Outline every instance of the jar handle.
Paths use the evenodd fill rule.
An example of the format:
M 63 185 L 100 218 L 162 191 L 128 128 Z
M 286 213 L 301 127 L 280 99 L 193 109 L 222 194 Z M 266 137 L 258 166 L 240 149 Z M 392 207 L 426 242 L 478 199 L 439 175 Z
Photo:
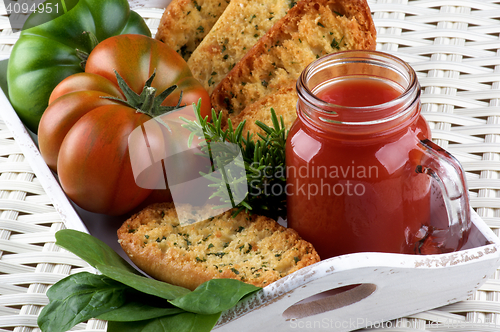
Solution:
M 439 186 L 442 194 L 448 216 L 448 229 L 442 229 L 431 226 L 424 241 L 432 241 L 432 246 L 437 247 L 443 252 L 458 250 L 465 243 L 471 223 L 469 198 L 467 185 L 462 166 L 456 158 L 444 149 L 428 139 L 419 140 L 419 146 L 426 156 L 422 158 L 421 162 L 416 168 L 416 173 L 424 173 L 435 179 Z M 421 243 L 421 245 L 426 245 L 426 243 Z

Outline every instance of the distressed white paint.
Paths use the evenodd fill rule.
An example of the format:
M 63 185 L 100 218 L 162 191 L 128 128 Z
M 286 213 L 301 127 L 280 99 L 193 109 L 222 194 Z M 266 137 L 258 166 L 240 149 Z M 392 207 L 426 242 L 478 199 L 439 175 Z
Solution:
M 349 331 L 371 325 L 380 326 L 382 322 L 464 300 L 490 276 L 500 264 L 500 241 L 476 213 L 472 212 L 474 225 L 468 249 L 448 254 L 423 256 L 379 253 L 358 253 L 331 258 L 300 270 L 268 286 L 234 308 L 224 313 L 219 321 L 216 331 L 289 331 L 300 327 L 307 329 L 329 328 L 336 331 Z M 363 285 L 325 300 L 328 295 L 316 295 L 330 289 L 355 284 Z M 315 295 L 316 300 L 303 305 L 294 312 L 303 318 L 295 319 L 291 308 L 283 315 L 286 310 L 298 302 Z

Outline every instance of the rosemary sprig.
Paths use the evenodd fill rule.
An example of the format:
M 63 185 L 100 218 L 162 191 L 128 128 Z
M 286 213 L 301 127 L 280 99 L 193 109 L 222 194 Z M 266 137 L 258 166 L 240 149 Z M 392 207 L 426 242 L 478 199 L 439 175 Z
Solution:
M 200 115 L 200 103 L 194 105 L 197 121 L 193 121 L 182 118 L 185 123 L 183 126 L 191 131 L 188 144 L 191 145 L 195 136 L 202 138 L 201 153 L 212 160 L 212 173 L 215 169 L 224 170 L 224 166 L 234 161 L 243 160 L 243 165 L 238 169 L 243 171 L 239 171 L 235 168 L 221 172 L 222 176 L 214 176 L 209 172 L 202 175 L 214 183 L 209 185 L 218 189 L 212 196 L 221 198 L 222 207 L 236 207 L 235 215 L 242 211 L 267 216 L 274 219 L 281 217 L 286 217 L 286 181 L 285 148 L 288 131 L 285 127 L 283 118 L 278 119 L 274 109 L 270 109 L 273 125 L 269 126 L 260 121 L 255 122 L 263 130 L 264 134 L 259 133 L 256 139 L 248 131 L 246 136 L 243 135 L 243 130 L 246 120 L 240 123 L 234 128 L 230 118 L 226 129 L 223 129 L 222 114 L 217 115 L 214 109 L 212 109 L 212 122 Z M 241 185 L 246 180 L 247 187 L 242 189 Z M 236 158 L 240 152 L 242 159 Z

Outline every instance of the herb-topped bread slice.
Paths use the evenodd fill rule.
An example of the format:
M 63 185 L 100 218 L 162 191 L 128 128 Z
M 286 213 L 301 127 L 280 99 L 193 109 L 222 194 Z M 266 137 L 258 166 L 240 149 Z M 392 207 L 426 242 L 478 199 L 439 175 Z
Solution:
M 237 116 L 247 106 L 277 91 L 283 87 L 287 87 L 294 83 L 308 64 L 320 57 L 330 53 L 347 50 L 361 49 L 374 50 L 376 46 L 376 30 L 366 0 L 301 0 L 257 42 L 226 76 L 215 89 L 211 96 L 213 107 L 218 111 Z
M 229 117 L 231 119 L 233 126 L 237 126 L 241 122 L 245 120 L 245 125 L 243 128 L 243 137 L 247 137 L 247 132 L 253 135 L 252 137 L 254 141 L 259 139 L 258 133 L 265 136 L 265 132 L 256 123 L 257 120 L 267 125 L 272 128 L 273 126 L 271 108 L 275 111 L 278 119 L 283 118 L 283 121 L 285 130 L 289 130 L 297 117 L 296 108 L 298 100 L 298 96 L 296 92 L 296 87 L 295 83 L 293 83 L 279 89 L 279 90 L 269 95 L 262 98 L 246 107 L 238 115 L 230 114 Z
M 181 227 L 173 203 L 162 203 L 152 205 L 133 216 L 122 225 L 118 231 L 119 242 L 127 255 L 142 270 L 156 279 L 190 289 L 194 289 L 205 281 L 216 278 L 232 278 L 258 286 L 263 287 L 301 268 L 317 262 L 321 259 L 311 244 L 301 239 L 294 230 L 283 227 L 273 220 L 262 216 L 251 216 L 241 211 L 234 219 L 229 211 L 210 219 Z M 193 210 L 193 217 L 197 218 L 197 212 Z
M 234 66 L 271 27 L 285 15 L 296 2 L 291 0 L 232 0 L 210 31 L 189 58 L 188 63 L 194 77 L 198 79 L 210 94 L 216 86 Z
M 174 49 L 187 61 L 193 52 L 208 33 L 226 8 L 231 0 L 172 0 L 165 10 L 160 20 L 160 23 L 155 38 L 163 42 Z

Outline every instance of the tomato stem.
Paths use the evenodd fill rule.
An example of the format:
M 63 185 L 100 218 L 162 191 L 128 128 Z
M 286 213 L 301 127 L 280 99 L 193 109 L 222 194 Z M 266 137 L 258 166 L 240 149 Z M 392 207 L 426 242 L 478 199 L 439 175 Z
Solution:
M 140 107 L 139 108 L 145 113 L 152 116 L 153 109 L 155 105 L 155 100 L 156 88 L 146 86 L 144 89 L 143 93 L 145 93 L 145 97 L 144 101 Z
M 125 97 L 125 100 L 115 97 L 102 96 L 101 98 L 110 99 L 128 106 L 129 107 L 136 109 L 136 111 L 147 115 L 156 119 L 160 115 L 164 114 L 183 107 L 185 106 L 180 106 L 182 98 L 182 90 L 177 105 L 173 106 L 165 106 L 161 105 L 164 101 L 177 87 L 175 84 L 166 89 L 157 96 L 156 95 L 156 88 L 151 86 L 152 83 L 156 74 L 156 71 L 148 78 L 140 95 L 132 90 L 125 80 L 124 80 L 115 69 L 115 77 L 116 76 L 118 85 Z M 163 123 L 168 129 L 168 126 L 161 121 L 158 122 Z
M 88 38 L 90 43 L 89 47 L 89 51 L 87 52 L 80 49 L 75 49 L 75 51 L 77 56 L 81 61 L 80 63 L 80 67 L 84 70 L 85 70 L 86 62 L 91 51 L 97 46 L 99 42 L 95 34 L 90 31 L 84 31 L 82 34 L 89 37 Z
M 86 52 L 79 49 L 75 49 L 75 50 L 77 57 L 81 60 L 79 64 L 83 71 L 85 71 L 86 62 L 88 58 L 89 54 L 89 53 Z
M 93 32 L 89 31 L 84 31 L 83 34 L 87 36 L 88 36 L 90 43 L 90 49 L 89 54 L 99 43 L 99 41 Z

